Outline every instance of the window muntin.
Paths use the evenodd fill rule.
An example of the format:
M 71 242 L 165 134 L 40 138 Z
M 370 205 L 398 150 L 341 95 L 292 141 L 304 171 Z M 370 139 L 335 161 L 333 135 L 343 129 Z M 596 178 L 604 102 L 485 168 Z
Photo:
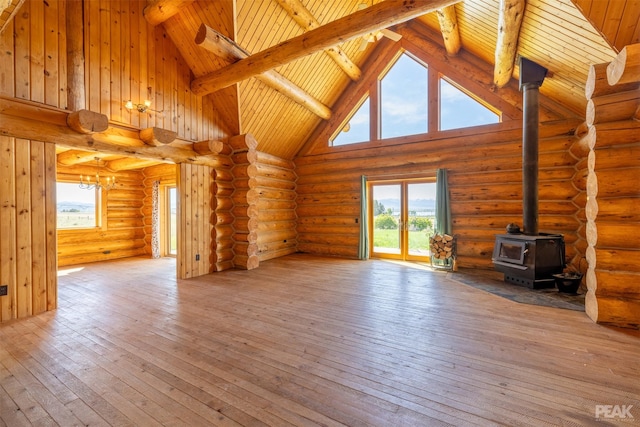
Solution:
M 62 182 L 57 182 L 56 188 L 57 206 L 57 229 L 80 229 L 95 228 L 100 226 L 100 190 L 93 189 L 89 190 L 80 188 L 78 183 Z
M 456 85 L 441 76 L 440 81 L 439 103 L 440 109 L 440 125 L 439 130 L 448 130 L 496 123 L 500 123 L 500 116 Z

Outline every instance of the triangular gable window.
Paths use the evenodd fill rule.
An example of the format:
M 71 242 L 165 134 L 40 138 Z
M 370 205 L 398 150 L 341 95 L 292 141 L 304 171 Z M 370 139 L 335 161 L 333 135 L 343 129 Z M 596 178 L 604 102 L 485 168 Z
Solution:
M 330 145 L 336 146 L 424 134 L 428 133 L 497 123 L 501 122 L 501 112 L 462 87 L 443 76 L 439 77 L 436 69 L 430 73 L 426 64 L 403 52 L 398 58 L 376 82 L 379 86 L 368 89 L 373 102 L 371 105 L 369 95 L 355 107 L 352 113 L 330 140 Z M 439 78 L 439 93 L 435 94 L 428 91 L 430 78 Z M 438 111 L 431 111 L 434 116 L 438 113 L 439 123 L 435 119 L 429 122 L 429 103 Z M 371 111 L 372 105 L 376 105 L 379 111 Z M 370 121 L 377 117 L 376 126 Z
M 428 71 L 426 67 L 406 54 L 402 54 L 393 66 L 382 79 L 380 85 L 381 125 L 381 139 L 410 135 L 428 133 L 428 111 L 427 107 L 428 97 Z
M 440 114 L 440 130 L 448 130 L 490 124 L 499 123 L 500 119 L 499 115 L 475 99 L 467 93 L 446 79 L 440 77 L 440 92 L 439 96 Z
M 370 129 L 370 106 L 369 97 L 366 97 L 351 117 L 342 128 L 332 141 L 332 146 L 337 146 L 369 141 L 371 140 Z

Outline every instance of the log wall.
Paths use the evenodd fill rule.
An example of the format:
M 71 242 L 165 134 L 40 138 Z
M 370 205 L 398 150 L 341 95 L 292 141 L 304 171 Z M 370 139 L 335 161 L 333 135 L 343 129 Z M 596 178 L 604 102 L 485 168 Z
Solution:
M 513 122 L 428 135 L 429 140 L 392 147 L 358 148 L 344 146 L 330 154 L 309 155 L 296 159 L 297 185 L 298 249 L 303 252 L 356 258 L 358 249 L 360 209 L 360 177 L 364 174 L 371 178 L 434 178 L 437 168 L 448 168 L 453 224 L 453 234 L 457 236 L 458 263 L 461 267 L 493 269 L 491 258 L 495 234 L 503 233 L 507 224 L 514 222 L 522 225 L 522 163 L 521 122 Z M 539 204 L 539 230 L 564 234 L 567 245 L 567 260 L 576 264 L 583 254 L 584 240 L 579 234 L 583 221 L 581 217 L 584 182 L 576 167 L 581 159 L 573 155 L 569 149 L 580 139 L 573 135 L 580 122 L 576 120 L 557 121 L 540 125 Z
M 587 227 L 586 232 L 588 247 L 586 251 L 588 266 L 586 281 L 588 291 L 585 298 L 586 312 L 596 322 L 628 327 L 640 328 L 640 238 L 638 231 L 640 224 L 640 125 L 637 114 L 640 109 L 640 74 L 634 65 L 635 77 L 627 83 L 616 84 L 597 77 L 605 71 L 606 63 L 592 66 L 587 84 L 587 116 L 588 132 L 583 138 L 589 150 L 586 165 L 588 172 L 586 186 L 587 197 L 586 208 Z M 633 108 L 629 108 L 629 99 L 634 99 Z M 637 58 L 627 60 L 638 61 L 640 57 L 640 50 Z M 623 110 L 626 117 L 621 117 Z
M 57 250 L 59 267 L 82 263 L 103 261 L 120 258 L 143 255 L 145 252 L 143 203 L 145 195 L 143 181 L 143 174 L 139 171 L 128 171 L 112 172 L 101 168 L 100 172 L 103 176 L 107 173 L 116 177 L 117 187 L 108 191 L 102 190 L 101 196 L 102 200 L 102 222 L 101 227 L 86 229 L 58 229 L 58 245 Z M 57 171 L 57 180 L 71 182 L 77 182 L 80 174 L 94 176 L 97 168 L 86 166 L 66 166 L 59 164 Z
M 255 177 L 256 183 L 255 189 L 258 197 L 257 204 L 257 253 L 260 261 L 264 261 L 293 253 L 297 251 L 296 185 L 297 175 L 294 169 L 295 165 L 292 161 L 279 158 L 262 152 L 258 152 Z
M 56 308 L 57 302 L 56 224 L 55 186 L 56 163 L 54 146 L 43 142 L 24 140 L 0 135 L 0 285 L 7 285 L 7 295 L 0 297 L 0 322 L 29 316 Z

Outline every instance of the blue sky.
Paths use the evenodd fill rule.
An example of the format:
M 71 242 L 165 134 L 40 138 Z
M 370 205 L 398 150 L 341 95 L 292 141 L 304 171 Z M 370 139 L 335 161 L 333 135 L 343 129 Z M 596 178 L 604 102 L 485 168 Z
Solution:
M 426 67 L 404 53 L 382 79 L 380 94 L 381 98 L 381 139 L 399 136 L 427 133 L 428 107 L 428 71 Z M 446 130 L 499 122 L 499 117 L 490 110 L 444 79 L 440 79 L 440 130 Z M 369 127 L 369 102 L 368 97 L 349 122 L 350 126 L 348 132 L 341 132 L 333 142 L 335 146 L 370 140 Z

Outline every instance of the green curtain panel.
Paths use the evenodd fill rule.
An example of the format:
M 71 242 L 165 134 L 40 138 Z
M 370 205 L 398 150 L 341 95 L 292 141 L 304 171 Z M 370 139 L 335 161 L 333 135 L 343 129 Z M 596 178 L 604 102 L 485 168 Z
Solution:
M 364 260 L 369 259 L 369 247 L 368 224 L 368 218 L 367 211 L 368 213 L 367 190 L 367 178 L 363 175 L 361 178 L 361 201 L 360 230 L 359 243 L 358 258 Z
M 450 200 L 448 186 L 447 173 L 447 169 L 437 169 L 436 180 L 436 232 L 440 234 L 451 234 L 452 228 L 452 224 L 450 206 Z

